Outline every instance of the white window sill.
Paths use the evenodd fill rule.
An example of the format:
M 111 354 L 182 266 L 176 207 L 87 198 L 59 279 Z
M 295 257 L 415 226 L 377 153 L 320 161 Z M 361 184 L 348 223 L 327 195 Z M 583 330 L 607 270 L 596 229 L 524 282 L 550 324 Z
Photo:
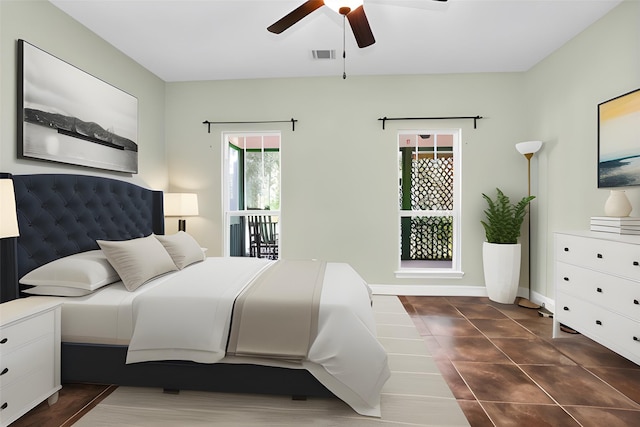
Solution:
M 408 278 L 410 279 L 421 278 L 455 279 L 464 277 L 464 272 L 462 271 L 445 270 L 431 269 L 402 269 L 394 272 L 396 278 L 401 278 L 399 279 Z

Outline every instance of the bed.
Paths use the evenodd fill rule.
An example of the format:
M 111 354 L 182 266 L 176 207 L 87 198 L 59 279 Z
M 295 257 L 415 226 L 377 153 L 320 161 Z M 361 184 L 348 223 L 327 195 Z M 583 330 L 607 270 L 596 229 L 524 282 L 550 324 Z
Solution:
M 236 320 L 241 295 L 257 286 L 270 286 L 265 276 L 291 277 L 291 271 L 284 268 L 301 268 L 298 261 L 276 261 L 246 258 L 213 258 L 196 261 L 159 275 L 130 289 L 130 274 L 117 268 L 119 276 L 116 281 L 80 296 L 62 296 L 62 382 L 81 382 L 154 387 L 172 390 L 181 389 L 290 395 L 299 398 L 309 396 L 337 396 L 362 415 L 380 416 L 379 393 L 389 375 L 386 354 L 376 339 L 367 285 L 351 267 L 342 263 L 323 263 L 307 260 L 301 262 L 323 287 L 308 285 L 318 300 L 315 331 L 306 353 L 296 349 L 280 354 L 252 353 L 245 338 L 231 339 L 234 329 L 251 322 Z M 123 181 L 95 176 L 57 174 L 15 175 L 3 174 L 14 180 L 20 235 L 17 239 L 0 240 L 0 255 L 2 259 L 1 294 L 3 301 L 19 297 L 44 298 L 26 293 L 39 289 L 18 283 L 50 266 L 89 254 L 112 255 L 111 243 L 161 242 L 170 255 L 174 236 L 165 236 L 161 193 Z M 189 331 L 217 336 L 214 348 L 187 348 L 181 344 L 167 345 L 152 343 L 143 328 L 144 323 L 162 326 L 154 330 L 176 329 L 178 342 Z M 202 297 L 191 292 L 213 292 L 208 282 L 211 277 L 226 278 L 221 288 L 226 300 L 222 304 L 216 295 Z M 211 326 L 214 318 L 227 323 L 220 327 L 199 327 L 204 322 Z M 182 341 L 200 344 L 207 339 L 195 335 Z M 277 349 L 276 335 L 262 344 Z M 161 315 L 167 310 L 168 300 L 172 310 L 183 310 L 168 316 Z M 184 282 L 189 284 L 189 294 L 180 295 Z M 263 292 L 269 297 L 272 288 L 265 287 Z M 236 345 L 229 355 L 228 343 Z M 156 339 L 166 340 L 166 333 Z M 205 320 L 195 315 L 199 311 Z

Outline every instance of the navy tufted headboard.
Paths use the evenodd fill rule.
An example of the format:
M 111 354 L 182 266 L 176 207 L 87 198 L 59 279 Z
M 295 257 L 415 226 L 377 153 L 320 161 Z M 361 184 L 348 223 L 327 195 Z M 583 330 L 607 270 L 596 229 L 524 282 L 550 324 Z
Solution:
M 14 267 L 15 271 L 13 283 L 2 283 L 2 300 L 11 299 L 11 287 L 15 286 L 17 297 L 17 282 L 20 277 L 32 270 L 53 260 L 76 253 L 99 248 L 95 240 L 123 240 L 146 236 L 152 233 L 164 234 L 163 200 L 162 192 L 148 189 L 121 180 L 92 176 L 60 174 L 38 174 L 34 175 L 9 175 L 14 182 L 20 236 L 16 239 L 5 239 L 16 241 L 13 248 L 2 247 L 2 269 Z M 12 278 L 2 278 L 9 282 Z

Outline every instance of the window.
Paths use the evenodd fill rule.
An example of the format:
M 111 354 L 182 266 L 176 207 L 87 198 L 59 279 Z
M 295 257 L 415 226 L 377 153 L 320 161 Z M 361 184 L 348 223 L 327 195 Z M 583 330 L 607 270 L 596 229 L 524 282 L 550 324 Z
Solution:
M 225 256 L 250 256 L 277 259 L 279 251 L 280 181 L 280 133 L 249 133 L 235 134 L 222 134 L 225 142 L 223 191 L 225 215 Z
M 396 277 L 460 277 L 462 274 L 460 266 L 460 164 L 460 130 L 423 130 L 418 131 L 400 131 L 398 135 L 399 197 L 399 267 Z

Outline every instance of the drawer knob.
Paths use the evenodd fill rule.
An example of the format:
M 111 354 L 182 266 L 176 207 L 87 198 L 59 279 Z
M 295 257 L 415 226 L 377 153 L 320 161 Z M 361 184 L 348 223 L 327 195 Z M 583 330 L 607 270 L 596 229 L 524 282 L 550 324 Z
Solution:
M 0 340 L 0 344 L 4 344 L 9 340 L 6 338 L 2 338 L 4 339 Z
M 634 336 L 633 335 L 633 340 L 636 341 L 640 341 L 640 339 L 638 337 Z
M 603 293 L 602 288 L 599 287 L 596 289 L 598 293 L 602 293 L 602 291 Z
M 563 276 L 563 280 L 568 282 L 571 280 L 569 278 L 565 276 L 564 278 Z
M 602 322 L 600 320 L 596 320 L 595 324 L 596 323 L 598 325 L 602 325 Z
M 565 252 L 569 252 L 569 248 L 567 247 L 565 247 L 564 250 Z
M 633 264 L 633 266 L 639 266 L 640 264 L 640 262 L 638 261 L 634 261 Z
M 9 369 L 5 367 L 0 373 L 0 376 L 5 375 L 9 370 Z
M 6 402 L 5 402 L 0 406 L 0 410 L 3 410 L 7 408 L 8 407 L 8 403 Z
M 640 305 L 640 301 L 638 299 L 634 299 L 634 301 L 633 301 L 635 305 Z
M 599 253 L 598 252 L 597 257 L 598 259 L 602 259 L 603 257 L 603 255 Z
M 565 306 L 563 308 L 564 311 L 569 311 L 569 307 Z

